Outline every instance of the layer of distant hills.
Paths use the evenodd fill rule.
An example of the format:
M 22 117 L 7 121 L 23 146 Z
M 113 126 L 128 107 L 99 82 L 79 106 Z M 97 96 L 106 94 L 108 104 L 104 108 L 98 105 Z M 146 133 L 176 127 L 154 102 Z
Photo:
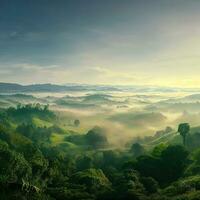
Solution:
M 141 92 L 176 92 L 180 91 L 195 92 L 200 91 L 200 89 L 196 89 L 190 88 L 191 89 L 183 88 L 161 87 L 141 86 L 125 86 L 117 85 L 119 86 L 99 85 L 78 84 L 68 84 L 62 85 L 52 84 L 46 83 L 48 84 L 38 84 L 24 85 L 13 83 L 6 83 L 0 82 L 0 93 L 10 93 L 31 92 L 55 92 L 76 91 L 115 91 L 113 92 L 120 91 Z
M 96 91 L 100 90 L 109 91 L 118 91 L 119 89 L 115 87 L 109 86 L 102 86 L 88 85 L 70 84 L 65 85 L 47 84 L 40 84 L 24 85 L 12 83 L 0 83 L 0 93 L 20 92 L 55 92 L 74 91 L 92 91 L 96 90 Z

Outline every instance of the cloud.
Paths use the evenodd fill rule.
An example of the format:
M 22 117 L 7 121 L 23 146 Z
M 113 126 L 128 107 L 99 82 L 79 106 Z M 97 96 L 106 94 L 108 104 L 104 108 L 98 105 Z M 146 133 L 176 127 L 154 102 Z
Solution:
M 96 74 L 100 76 L 105 77 L 106 80 L 108 77 L 108 81 L 110 78 L 113 82 L 113 79 L 120 80 L 124 79 L 125 82 L 135 81 L 139 80 L 135 77 L 137 77 L 136 74 L 132 73 L 133 72 L 128 73 L 128 72 L 112 70 L 108 68 L 102 67 L 92 67 L 94 68 L 90 68 L 90 70 L 96 72 Z
M 0 44 L 2 47 L 0 51 L 0 79 L 6 81 L 14 81 L 27 83 L 36 82 L 41 82 L 64 83 L 68 82 L 102 84 L 112 84 L 172 86 L 181 86 L 192 87 L 200 84 L 198 76 L 200 72 L 200 53 L 199 2 L 195 1 L 189 2 L 185 1 L 180 4 L 179 1 L 156 2 L 150 1 L 144 4 L 141 2 L 123 3 L 110 3 L 105 7 L 104 3 L 84 4 L 66 7 L 59 4 L 51 5 L 43 7 L 37 6 L 30 9 L 30 13 L 23 9 L 23 6 L 16 4 L 19 9 L 19 15 L 11 17 L 7 16 L 9 8 L 2 10 L 3 14 L 7 20 L 1 23 L 3 28 L 0 32 Z M 60 10 L 59 14 L 53 9 L 55 5 Z M 35 16 L 36 12 L 45 14 Z M 81 12 L 85 9 L 88 13 Z M 67 13 L 65 9 L 69 9 Z

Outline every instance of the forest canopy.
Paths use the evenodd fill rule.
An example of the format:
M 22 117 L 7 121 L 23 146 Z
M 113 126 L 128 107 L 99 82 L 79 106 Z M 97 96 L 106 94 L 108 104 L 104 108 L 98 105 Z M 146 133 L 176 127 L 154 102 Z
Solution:
M 182 144 L 161 143 L 147 147 L 152 143 L 152 139 L 157 139 L 165 134 L 168 134 L 174 130 L 167 127 L 166 132 L 160 133 L 151 138 L 144 138 L 137 142 L 133 142 L 123 149 L 117 149 L 110 144 L 105 130 L 98 125 L 82 134 L 67 130 L 61 126 L 58 118 L 54 112 L 49 110 L 48 106 L 35 105 L 31 105 L 19 106 L 1 110 L 0 131 L 0 169 L 1 199 L 37 199 L 62 200 L 67 199 L 71 200 L 80 199 L 102 200 L 115 199 L 121 200 L 124 199 L 153 200 L 185 198 L 190 199 L 194 199 L 199 193 L 198 180 L 199 182 L 200 164 L 199 158 L 200 144 L 196 139 L 200 133 L 196 132 L 192 133 L 188 130 L 187 136 Z M 55 136 L 63 139 L 56 143 L 53 139 Z M 183 137 L 177 134 L 173 137 Z M 41 127 L 41 122 L 45 123 Z M 40 121 L 40 124 L 34 123 Z

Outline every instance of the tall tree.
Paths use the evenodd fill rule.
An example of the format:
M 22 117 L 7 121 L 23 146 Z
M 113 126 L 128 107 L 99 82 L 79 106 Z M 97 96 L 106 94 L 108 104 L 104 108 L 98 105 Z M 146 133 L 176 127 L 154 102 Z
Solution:
M 185 147 L 186 141 L 186 137 L 190 130 L 190 125 L 187 123 L 181 123 L 180 125 L 179 123 L 178 131 L 182 137 L 183 139 L 183 144 Z

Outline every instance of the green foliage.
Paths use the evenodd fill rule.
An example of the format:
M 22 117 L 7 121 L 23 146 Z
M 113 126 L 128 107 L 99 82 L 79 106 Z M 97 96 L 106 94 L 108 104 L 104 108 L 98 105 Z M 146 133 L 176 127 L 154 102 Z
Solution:
M 96 126 L 95 127 L 88 131 L 87 134 L 82 135 L 78 134 L 74 134 L 66 137 L 65 140 L 66 141 L 74 143 L 78 145 L 84 146 L 86 147 L 90 147 L 92 149 L 98 149 L 108 147 L 109 144 L 106 135 L 105 130 L 100 127 Z
M 0 145 L 0 164 L 1 162 L 0 169 L 0 184 L 11 184 L 16 183 L 20 184 L 22 181 L 22 179 L 27 180 L 29 180 L 31 176 L 31 167 L 27 161 L 25 159 L 23 155 L 9 149 L 8 144 L 4 143 L 6 142 L 1 142 Z
M 53 197 L 55 198 L 53 199 L 60 200 L 65 200 L 63 199 L 70 200 L 95 200 L 95 196 L 92 194 L 90 194 L 87 192 L 83 190 L 85 189 L 81 188 L 72 188 L 60 187 L 58 188 L 49 188 L 47 192 Z
M 19 104 L 17 107 L 18 108 L 11 107 L 6 110 L 6 116 L 8 116 L 13 122 L 18 123 L 32 123 L 33 120 L 39 121 L 41 120 L 45 120 L 47 124 L 48 122 L 48 121 L 52 120 L 56 121 L 56 116 L 53 112 L 48 109 L 48 106 L 42 106 L 39 104 L 28 104 L 24 106 L 23 106 Z
M 196 133 L 190 134 L 188 135 L 187 138 L 186 144 L 188 149 L 192 150 L 196 149 L 200 147 L 200 133 L 198 132 L 194 132 Z
M 151 194 L 152 193 L 154 193 L 158 192 L 159 185 L 157 181 L 151 177 L 142 177 L 140 180 L 143 185 L 144 186 L 146 191 Z
M 154 148 L 151 154 L 156 157 L 160 157 L 162 153 L 163 150 L 167 148 L 167 145 L 162 143 L 158 145 L 154 147 Z
M 190 176 L 199 175 L 200 173 L 200 150 L 199 148 L 197 149 L 193 152 L 192 152 L 191 156 L 190 156 L 193 162 L 191 162 L 191 163 L 188 167 L 185 172 L 185 176 Z
M 178 131 L 183 138 L 183 145 L 187 144 L 186 143 L 186 137 L 190 130 L 190 125 L 187 123 L 181 123 L 180 125 L 179 123 Z
M 36 105 L 19 106 L 16 108 L 10 108 L 0 112 L 0 199 L 13 200 L 13 199 L 32 200 L 75 200 L 79 199 L 86 200 L 122 200 L 126 199 L 135 200 L 186 200 L 194 200 L 198 199 L 200 192 L 200 166 L 199 133 L 195 130 L 189 134 L 189 130 L 185 125 L 181 125 L 179 130 L 182 135 L 187 135 L 187 151 L 184 146 L 176 145 L 168 145 L 167 140 L 173 136 L 172 129 L 168 127 L 163 133 L 159 132 L 149 140 L 153 148 L 149 148 L 146 144 L 147 138 L 140 141 L 142 143 L 134 143 L 130 149 L 115 149 L 109 145 L 105 130 L 99 127 L 95 127 L 84 134 L 79 134 L 72 131 L 61 128 L 54 113 L 48 109 L 48 106 L 42 106 L 38 104 Z M 161 137 L 166 137 L 162 140 L 155 140 Z
M 141 156 L 137 158 L 137 162 L 135 164 L 135 168 L 144 176 L 149 176 L 154 178 L 163 185 L 168 184 L 176 180 L 183 175 L 184 171 L 189 163 L 188 155 L 188 151 L 181 146 L 175 145 L 177 146 L 169 146 L 162 151 L 160 157 L 156 157 L 151 155 L 147 155 Z
M 167 175 L 166 179 L 165 179 L 167 183 L 176 180 L 182 176 L 184 171 L 186 167 L 189 163 L 189 161 L 188 157 L 189 153 L 184 147 L 176 145 L 177 146 L 170 146 L 165 149 L 162 153 L 161 156 L 163 172 L 165 172 Z
M 173 196 L 171 197 L 178 195 L 184 194 L 188 192 L 193 191 L 200 190 L 200 177 L 198 176 L 193 176 L 183 179 L 180 180 L 174 183 L 168 187 L 163 190 L 163 194 L 167 195 L 168 196 Z
M 102 148 L 107 146 L 108 145 L 108 141 L 106 135 L 105 136 L 105 132 L 102 128 L 95 126 L 97 127 L 95 127 L 89 131 L 88 132 L 86 135 L 86 139 L 88 144 L 92 146 L 94 148 Z
M 80 120 L 76 119 L 75 121 L 74 119 L 74 124 L 77 128 L 80 124 Z
M 16 130 L 16 132 L 20 133 L 26 137 L 37 143 L 45 142 L 50 140 L 50 137 L 52 133 L 49 129 L 45 127 L 41 128 L 42 127 L 36 127 L 35 125 L 31 124 L 26 124 L 22 123 L 24 124 L 19 125 Z
M 161 181 L 162 176 L 161 165 L 161 159 L 150 155 L 144 155 L 137 158 L 137 162 L 135 162 L 133 167 L 140 172 L 142 176 L 151 177 L 155 178 L 156 180 Z
M 134 143 L 131 147 L 131 151 L 130 149 L 131 153 L 134 153 L 132 154 L 136 157 L 143 155 L 141 154 L 144 154 L 145 150 L 142 145 L 141 145 L 138 143 Z
M 91 156 L 85 155 L 87 156 L 81 156 L 81 157 L 77 159 L 77 164 L 76 162 L 77 168 L 78 172 L 79 171 L 87 169 L 92 168 L 94 164 L 93 163 L 93 158 Z
M 109 189 L 111 185 L 110 181 L 106 177 L 101 169 L 97 169 L 91 168 L 92 169 L 87 169 L 80 172 L 75 173 L 71 178 L 72 182 L 76 183 L 77 184 L 85 185 L 89 190 L 89 191 L 96 192 L 107 189 Z

